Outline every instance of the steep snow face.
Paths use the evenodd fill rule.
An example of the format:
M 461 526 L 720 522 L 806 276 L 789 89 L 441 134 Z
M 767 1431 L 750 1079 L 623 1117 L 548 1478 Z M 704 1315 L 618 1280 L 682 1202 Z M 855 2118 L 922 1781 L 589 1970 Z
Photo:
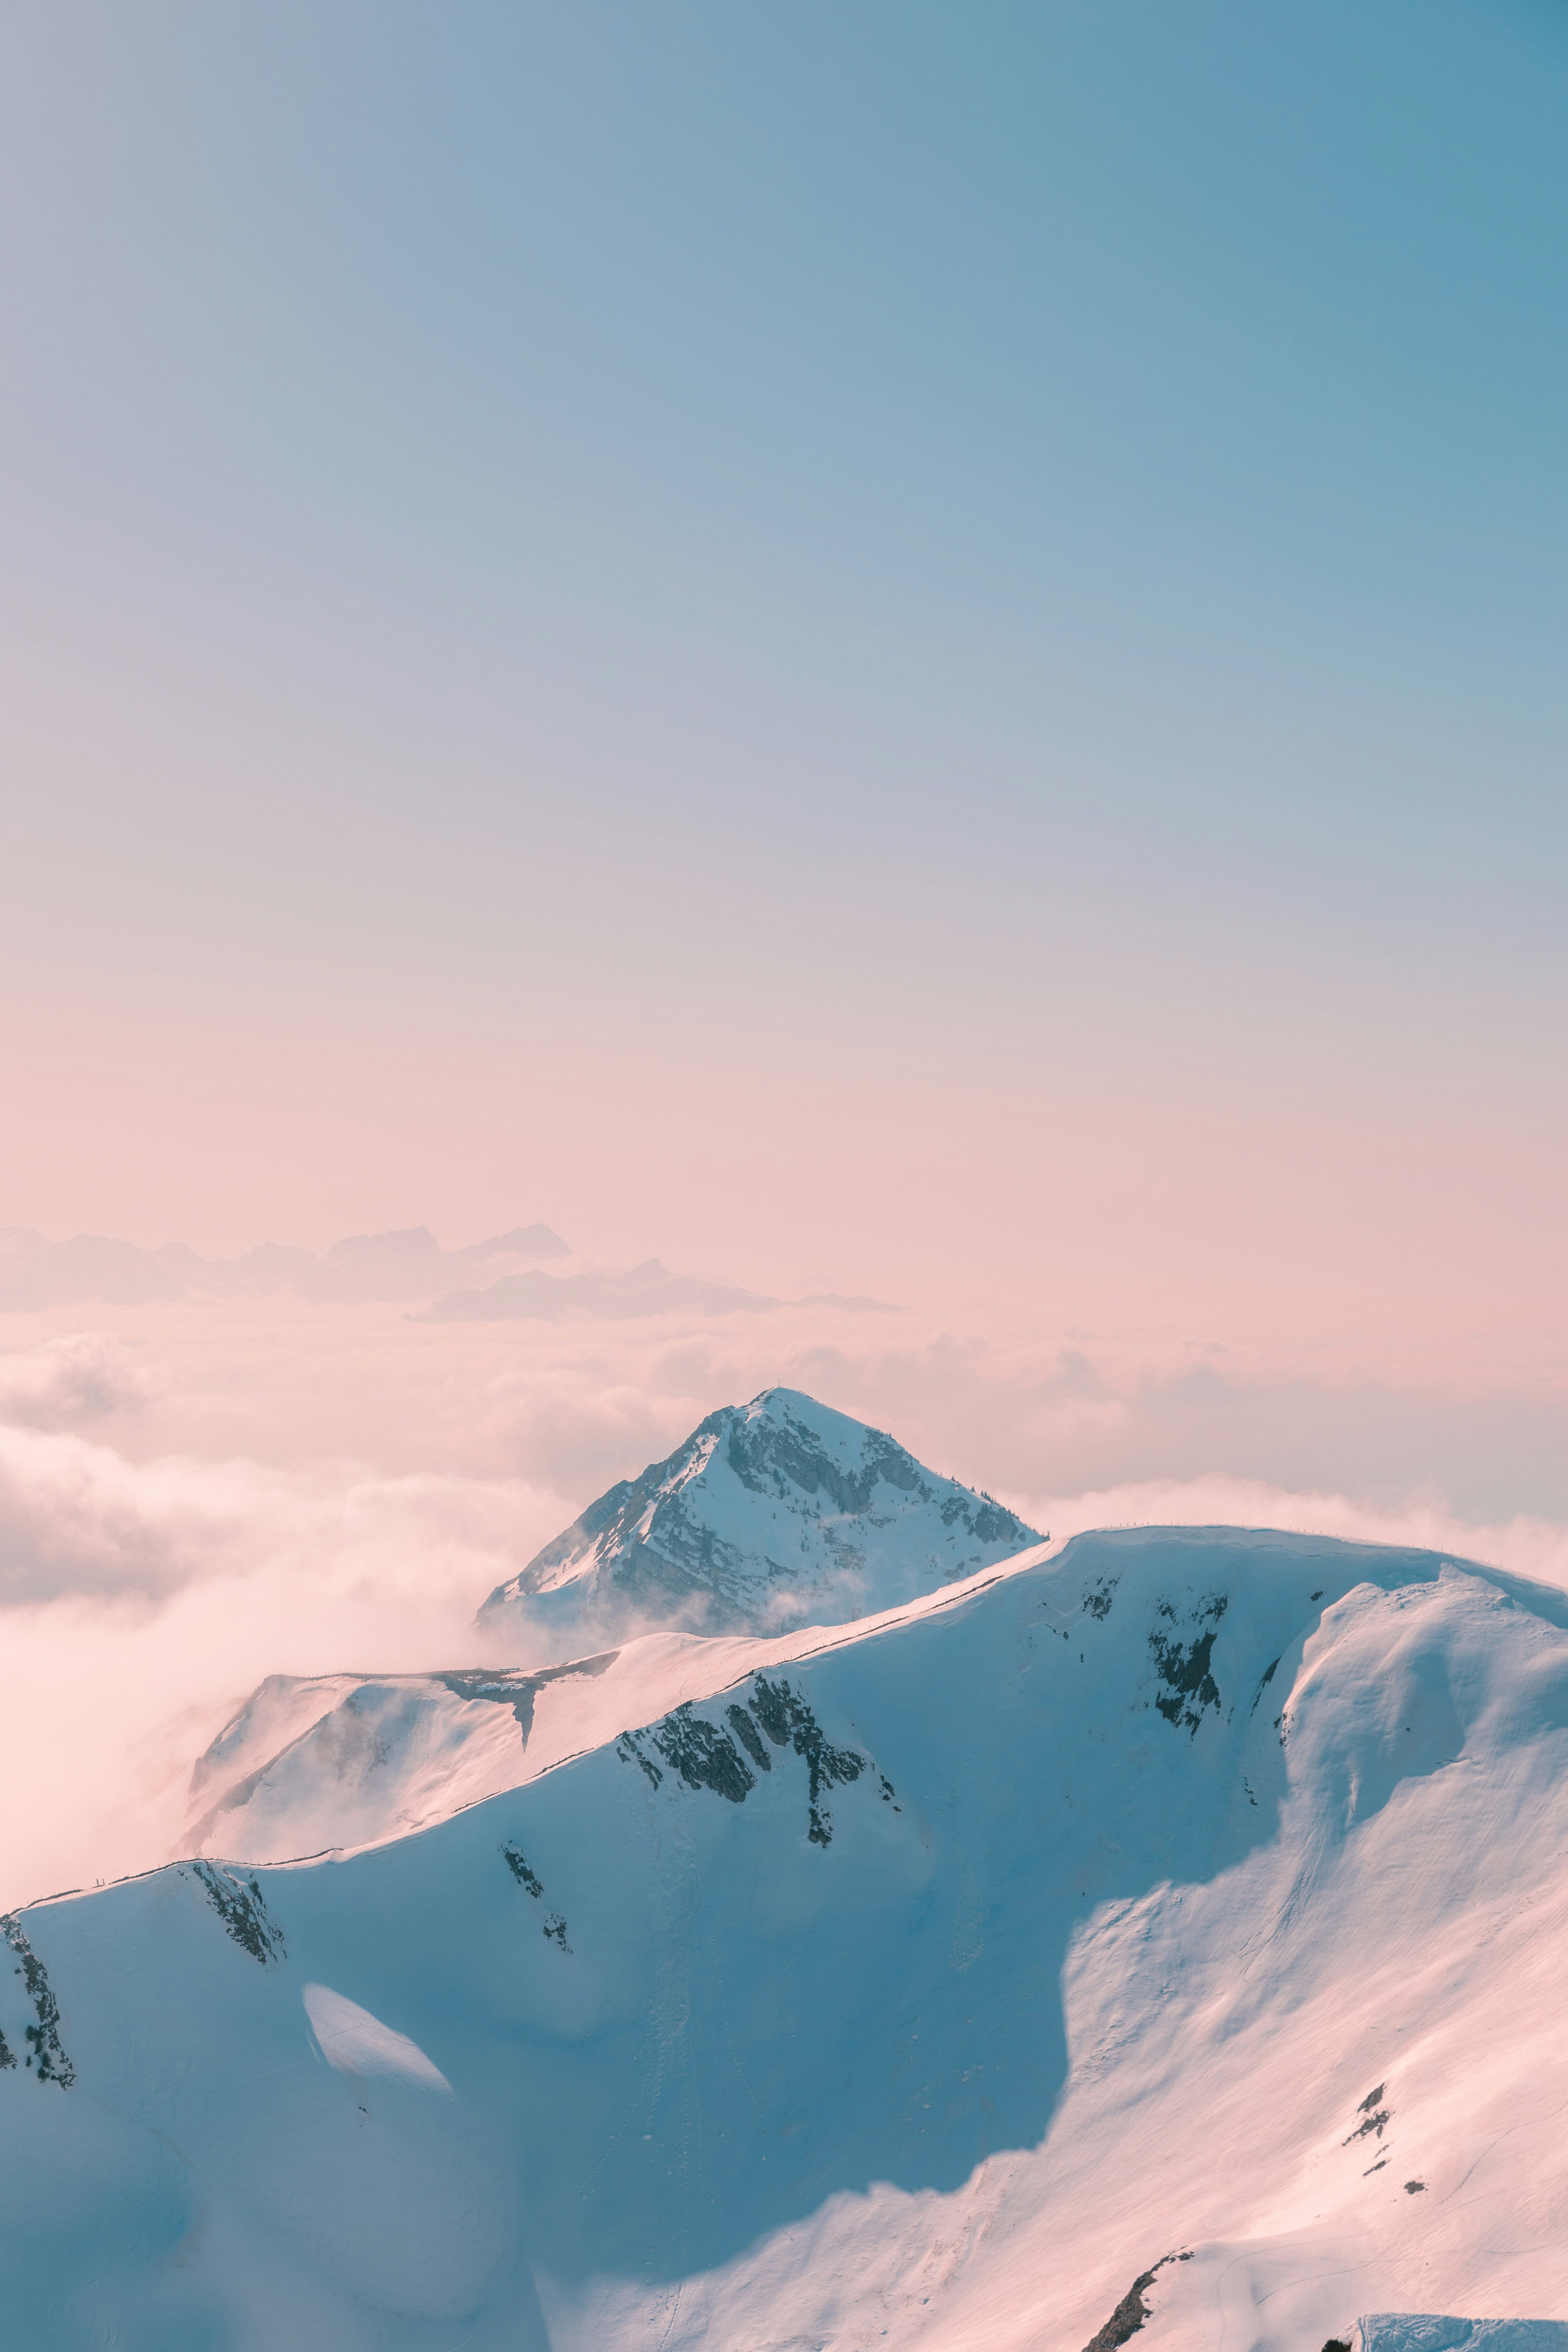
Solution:
M 766 1667 L 784 1645 L 738 1639 L 717 1641 L 668 1633 L 643 1636 L 622 1647 L 556 1666 L 377 1676 L 268 1677 L 219 1735 L 194 1769 L 188 1825 L 177 1847 L 178 1855 L 215 1855 L 248 1864 L 286 1861 L 374 1843 L 437 1820 L 615 1738 L 623 1727 L 676 1708 L 750 1667 Z
M 1475 2320 L 1460 2316 L 1423 2314 L 1383 2314 L 1362 2318 L 1352 2352 L 1568 2352 L 1568 2321 Z
M 394 1835 L 523 1780 L 574 1748 L 595 1745 L 615 1727 L 603 1707 L 591 1716 L 587 1737 L 570 1700 L 616 1664 L 618 1653 L 610 1653 L 537 1672 L 465 1670 L 423 1675 L 268 1678 L 200 1759 L 193 1772 L 191 1819 L 178 1851 L 262 1861 L 285 1860 Z M 542 1697 L 554 1734 L 528 1752 Z M 559 1696 L 569 1699 L 564 1708 L 549 1704 Z
M 926 1470 L 892 1439 L 793 1391 L 775 1387 L 743 1406 L 710 1414 L 674 1454 L 613 1487 L 483 1605 L 479 1622 L 536 1641 L 578 1640 L 589 1628 L 608 1641 L 663 1620 L 707 1632 L 778 1633 L 800 1625 L 840 1622 L 906 1602 L 1040 1542 L 1039 1535 L 987 1497 Z
M 249 1872 L 198 1861 L 5 1921 L 16 1971 L 0 1969 L 0 2291 L 11 2334 L 35 2352 L 112 2342 L 158 2352 L 234 2344 L 249 2352 L 778 2352 L 809 2344 L 826 2352 L 1079 2352 L 1136 2305 L 1150 2352 L 1306 2352 L 1360 2333 L 1366 2352 L 1552 2352 L 1555 2330 L 1472 2329 L 1469 2321 L 1550 2320 L 1568 2299 L 1568 2049 L 1560 2028 L 1568 1890 L 1568 1601 L 1460 1562 L 1279 1536 L 1183 1529 L 1083 1538 L 862 1628 L 832 1633 L 437 1827 L 337 1862 Z

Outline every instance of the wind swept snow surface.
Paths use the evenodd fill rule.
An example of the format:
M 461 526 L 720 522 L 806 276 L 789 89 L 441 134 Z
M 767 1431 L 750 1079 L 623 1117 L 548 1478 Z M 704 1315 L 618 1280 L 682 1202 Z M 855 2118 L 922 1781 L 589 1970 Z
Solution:
M 615 1739 L 628 1720 L 639 1724 L 710 1695 L 717 1685 L 795 1655 L 801 1639 L 708 1638 L 665 1632 L 647 1635 L 604 1654 L 529 1672 L 502 1669 L 377 1676 L 268 1677 L 215 1740 L 195 1768 L 189 1823 L 179 1855 L 212 1853 L 252 1863 L 287 1861 L 374 1843 L 438 1820 Z
M 412 2041 L 387 2027 L 364 2010 L 323 1985 L 309 1984 L 303 1990 L 303 2004 L 322 2056 L 338 2071 L 359 2077 L 389 2076 L 450 2095 L 451 2085 Z
M 667 1622 L 704 1633 L 777 1633 L 802 1625 L 840 1622 L 898 1606 L 1039 1543 L 1040 1536 L 991 1499 L 927 1470 L 892 1439 L 795 1391 L 779 1387 L 709 1416 L 674 1454 L 611 1488 L 520 1573 L 490 1595 L 479 1613 L 481 1626 L 510 1629 L 530 1643 L 592 1647 Z
M 1568 1601 L 1466 1563 L 1279 1535 L 1189 1529 L 1086 1537 L 870 1625 L 825 1637 L 436 1827 L 339 1861 L 254 1871 L 200 1861 L 6 1921 L 16 1971 L 0 1981 L 0 2306 L 28 2352 L 115 2342 L 147 2352 L 444 2352 L 459 2345 L 518 2352 L 1083 2351 L 1139 2283 L 1149 2351 L 1307 2352 L 1361 2329 L 1366 2352 L 1547 2352 L 1553 2334 L 1465 2330 L 1474 2320 L 1554 2320 L 1568 2304 L 1568 2068 L 1560 1993 L 1568 1946 Z
M 393 1836 L 532 1777 L 567 1754 L 601 1744 L 625 1717 L 628 1678 L 617 1650 L 531 1673 L 485 1669 L 376 1676 L 268 1677 L 198 1760 L 193 1773 L 190 1819 L 181 1852 L 279 1861 Z M 682 1660 L 638 1658 L 630 1680 L 640 1694 L 649 1680 L 679 1683 Z M 658 1645 L 665 1650 L 701 1647 L 676 1637 Z
M 1364 2316 L 1360 2323 L 1355 2352 L 1568 2352 L 1568 2323 L 1558 2321 L 1476 2321 L 1451 2315 L 1396 2314 Z

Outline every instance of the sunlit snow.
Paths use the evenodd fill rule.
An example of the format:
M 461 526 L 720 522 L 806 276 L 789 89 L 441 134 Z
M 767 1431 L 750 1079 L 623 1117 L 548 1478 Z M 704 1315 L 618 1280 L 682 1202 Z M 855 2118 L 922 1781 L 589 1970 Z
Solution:
M 626 1679 L 620 1727 L 525 1784 L 348 1856 L 277 1868 L 201 1863 L 31 1907 L 16 1927 L 35 1966 L 0 1994 L 0 2218 L 8 2309 L 27 2345 L 216 2346 L 553 2347 L 553 2352 L 1085 2347 L 1140 2283 L 1150 2350 L 1350 2343 L 1366 2313 L 1365 2352 L 1560 2352 L 1552 2333 L 1463 2331 L 1554 2309 L 1568 2185 L 1560 1957 L 1568 1923 L 1568 1602 L 1462 1560 L 1258 1531 L 1113 1532 L 1041 1549 L 859 1625 L 776 1641 L 679 1644 L 714 1667 L 704 1689 L 669 1696 L 670 1636 L 649 1643 L 645 1706 Z M 62 2065 L 38 2080 L 44 2002 L 52 2005 Z

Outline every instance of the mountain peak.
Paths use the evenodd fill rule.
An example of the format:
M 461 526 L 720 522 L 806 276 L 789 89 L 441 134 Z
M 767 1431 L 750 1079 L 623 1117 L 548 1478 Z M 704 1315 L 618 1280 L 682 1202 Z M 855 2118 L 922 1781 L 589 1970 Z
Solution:
M 708 1633 L 782 1633 L 805 1624 L 836 1622 L 900 1604 L 1039 1543 L 1039 1534 L 988 1497 L 926 1469 L 895 1440 L 798 1391 L 779 1385 L 708 1415 L 673 1454 L 611 1488 L 482 1606 L 480 1624 L 568 1638 L 618 1638 L 637 1625 L 668 1622 Z

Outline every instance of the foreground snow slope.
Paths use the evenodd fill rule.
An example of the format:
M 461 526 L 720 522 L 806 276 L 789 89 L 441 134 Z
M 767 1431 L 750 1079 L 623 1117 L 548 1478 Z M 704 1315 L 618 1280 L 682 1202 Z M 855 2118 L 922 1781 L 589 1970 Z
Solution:
M 1398 2314 L 1364 2315 L 1352 2342 L 1352 2352 L 1568 2352 L 1568 2322 L 1532 2320 L 1474 2320 L 1457 2315 Z
M 790 1389 L 773 1388 L 745 1405 L 710 1414 L 674 1454 L 613 1487 L 482 1605 L 479 1623 L 495 1631 L 512 1630 L 534 1658 L 547 1643 L 557 1656 L 610 1643 L 664 1621 L 709 1633 L 776 1633 L 799 1625 L 837 1622 L 897 1606 L 1038 1543 L 1040 1536 L 991 1499 L 927 1470 L 891 1438 Z
M 0 2023 L 17 2064 L 0 2070 L 0 2309 L 37 2352 L 109 2342 L 158 2351 L 542 2347 L 560 2352 L 1079 2352 L 1144 2273 L 1148 2347 L 1316 2347 L 1366 2313 L 1554 2318 L 1568 2308 L 1568 2072 L 1560 1990 L 1568 1947 L 1568 1602 L 1485 1570 L 1288 1536 L 1185 1530 L 1088 1537 L 800 1656 L 426 1831 L 343 1860 L 243 1874 L 195 1864 L 22 1914 Z M 1407 2352 L 1428 2339 L 1414 2320 L 1386 2339 Z

